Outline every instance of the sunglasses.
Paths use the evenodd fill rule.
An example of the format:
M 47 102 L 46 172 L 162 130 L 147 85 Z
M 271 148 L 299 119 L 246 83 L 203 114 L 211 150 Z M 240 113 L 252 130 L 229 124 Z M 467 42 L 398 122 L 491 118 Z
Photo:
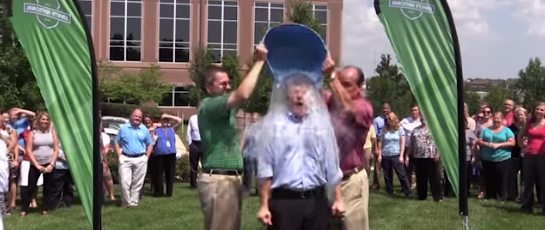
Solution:
M 483 111 L 483 113 L 488 114 L 492 113 L 490 112 L 492 111 Z

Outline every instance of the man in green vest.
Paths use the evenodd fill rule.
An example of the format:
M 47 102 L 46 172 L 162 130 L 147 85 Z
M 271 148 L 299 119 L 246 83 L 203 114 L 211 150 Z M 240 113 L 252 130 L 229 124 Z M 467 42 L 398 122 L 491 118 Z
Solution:
M 238 88 L 231 92 L 229 75 L 220 67 L 214 66 L 209 68 L 205 74 L 205 87 L 210 97 L 203 99 L 198 110 L 198 122 L 203 150 L 202 165 L 203 170 L 197 185 L 202 209 L 204 216 L 205 230 L 239 230 L 241 221 L 241 208 L 243 189 L 242 179 L 243 169 L 243 158 L 240 147 L 240 142 L 236 124 L 236 114 L 240 106 L 250 97 L 254 90 L 260 73 L 266 60 L 267 50 L 261 44 L 256 47 L 254 54 L 254 64 Z

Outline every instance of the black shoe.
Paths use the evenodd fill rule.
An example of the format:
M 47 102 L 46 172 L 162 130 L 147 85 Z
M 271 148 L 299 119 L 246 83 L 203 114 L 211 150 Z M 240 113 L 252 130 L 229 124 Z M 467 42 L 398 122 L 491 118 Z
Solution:
M 533 214 L 533 210 L 532 209 L 522 208 L 521 207 L 521 212 L 524 214 Z

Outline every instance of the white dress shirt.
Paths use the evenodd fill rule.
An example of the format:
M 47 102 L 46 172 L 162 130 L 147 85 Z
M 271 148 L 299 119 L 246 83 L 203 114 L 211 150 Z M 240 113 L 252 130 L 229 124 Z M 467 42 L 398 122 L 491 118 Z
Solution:
M 193 142 L 191 141 L 200 141 L 201 139 L 198 124 L 198 119 L 197 115 L 192 115 L 189 120 L 188 123 L 186 135 L 186 139 L 187 145 L 189 145 Z
M 420 119 L 416 120 L 415 120 L 411 117 L 407 117 L 400 122 L 400 124 L 404 130 L 406 135 L 405 146 L 408 147 L 411 145 L 411 135 L 413 130 L 417 127 L 421 126 L 422 124 Z

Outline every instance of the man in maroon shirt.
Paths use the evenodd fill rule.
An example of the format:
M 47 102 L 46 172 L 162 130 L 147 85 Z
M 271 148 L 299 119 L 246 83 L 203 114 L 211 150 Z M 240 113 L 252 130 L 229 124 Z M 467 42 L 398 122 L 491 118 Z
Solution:
M 329 57 L 324 64 L 324 73 L 331 76 L 329 84 L 333 92 L 324 92 L 324 99 L 329 109 L 340 153 L 340 167 L 343 172 L 343 179 L 341 187 L 345 208 L 345 212 L 343 223 L 345 230 L 369 230 L 368 211 L 368 200 L 369 190 L 368 177 L 365 169 L 368 163 L 364 155 L 363 147 L 365 139 L 373 118 L 373 111 L 371 103 L 361 95 L 360 91 L 364 81 L 364 75 L 361 69 L 353 66 L 344 67 L 341 71 L 333 72 L 334 64 Z

